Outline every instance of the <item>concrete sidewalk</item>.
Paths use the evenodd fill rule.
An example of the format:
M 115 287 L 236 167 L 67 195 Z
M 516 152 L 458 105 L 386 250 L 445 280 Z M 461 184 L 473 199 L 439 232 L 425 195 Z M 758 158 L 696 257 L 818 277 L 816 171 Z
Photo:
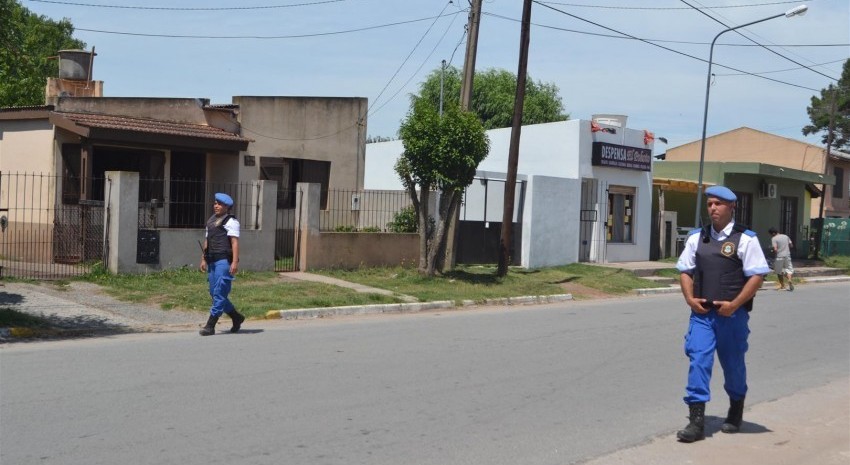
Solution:
M 655 439 L 649 443 L 625 449 L 583 463 L 583 465 L 670 465 L 677 464 L 700 465 L 845 465 L 850 463 L 850 377 L 823 386 L 802 391 L 780 399 L 755 405 L 746 409 L 741 433 L 725 434 L 719 431 L 723 418 L 707 417 L 707 439 L 690 444 L 678 442 L 674 432 Z M 682 427 L 688 422 L 682 419 Z

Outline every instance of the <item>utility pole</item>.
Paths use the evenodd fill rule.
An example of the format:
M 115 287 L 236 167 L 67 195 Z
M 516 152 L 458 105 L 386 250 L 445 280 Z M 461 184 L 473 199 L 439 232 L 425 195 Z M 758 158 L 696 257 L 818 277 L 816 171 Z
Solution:
M 512 228 L 519 148 L 525 91 L 527 72 L 528 52 L 530 40 L 530 21 L 532 0 L 524 0 L 521 26 L 520 51 L 517 75 L 517 82 L 511 136 L 509 146 L 508 168 L 504 194 L 504 201 L 500 242 L 500 250 L 497 274 L 500 278 L 506 276 L 511 260 Z
M 824 178 L 828 175 L 828 164 L 831 153 L 831 145 L 833 141 L 834 133 L 836 105 L 835 94 L 835 90 L 831 84 L 828 89 L 830 97 L 829 122 L 828 128 L 826 150 L 826 154 L 824 160 L 823 174 Z M 824 205 L 826 194 L 826 182 L 822 183 L 822 189 L 819 207 L 819 213 L 818 217 L 819 223 L 818 233 L 816 239 L 814 255 L 814 259 L 819 259 L 820 247 L 823 235 L 823 217 Z
M 461 85 L 460 105 L 463 111 L 468 111 L 471 100 L 477 50 L 478 33 L 481 14 L 482 0 L 471 0 L 467 29 L 467 43 Z
M 473 87 L 479 27 L 481 15 L 482 0 L 470 0 L 470 9 L 467 28 L 467 43 L 461 83 L 460 104 L 462 111 L 469 111 Z M 444 263 L 453 268 L 456 263 L 456 251 L 458 240 L 459 230 L 460 205 L 462 198 L 462 193 L 456 193 L 452 200 L 454 204 L 454 215 L 449 222 L 449 230 L 447 231 L 446 248 Z

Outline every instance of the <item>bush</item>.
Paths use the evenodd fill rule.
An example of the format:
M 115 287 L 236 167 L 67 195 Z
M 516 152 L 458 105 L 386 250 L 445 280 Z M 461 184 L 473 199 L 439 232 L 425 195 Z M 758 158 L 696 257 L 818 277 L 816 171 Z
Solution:
M 394 214 L 392 222 L 387 223 L 387 227 L 389 231 L 397 233 L 413 233 L 418 232 L 418 221 L 413 206 L 408 206 Z

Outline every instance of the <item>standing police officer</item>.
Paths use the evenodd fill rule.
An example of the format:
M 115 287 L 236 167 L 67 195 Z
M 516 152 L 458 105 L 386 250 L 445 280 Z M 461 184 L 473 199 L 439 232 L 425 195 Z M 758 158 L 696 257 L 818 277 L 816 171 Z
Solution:
M 229 332 L 237 332 L 246 318 L 236 311 L 235 307 L 228 298 L 234 277 L 238 270 L 239 256 L 239 249 L 238 240 L 240 233 L 240 224 L 236 217 L 230 214 L 230 210 L 233 204 L 233 199 L 225 193 L 216 193 L 213 209 L 214 213 L 208 220 L 206 224 L 205 240 L 203 246 L 204 253 L 201 258 L 200 269 L 208 273 L 209 290 L 212 300 L 209 319 L 206 324 L 199 332 L 201 336 L 213 335 L 215 331 L 215 326 L 222 313 L 227 313 L 232 320 L 232 327 Z
M 689 424 L 676 435 L 683 442 L 693 442 L 704 438 L 704 423 L 705 405 L 710 399 L 710 384 L 715 350 L 724 373 L 724 388 L 730 399 L 730 408 L 721 429 L 724 433 L 736 433 L 741 427 L 745 396 L 747 391 L 745 356 L 748 346 L 748 322 L 754 296 L 762 284 L 764 275 L 770 271 L 763 252 L 755 233 L 734 222 L 733 214 L 737 196 L 729 189 L 722 186 L 713 186 L 705 190 L 707 211 L 711 219 L 711 224 L 692 231 L 677 264 L 682 292 L 691 312 L 688 330 L 685 339 L 685 351 L 690 361 L 685 400 L 689 407 Z

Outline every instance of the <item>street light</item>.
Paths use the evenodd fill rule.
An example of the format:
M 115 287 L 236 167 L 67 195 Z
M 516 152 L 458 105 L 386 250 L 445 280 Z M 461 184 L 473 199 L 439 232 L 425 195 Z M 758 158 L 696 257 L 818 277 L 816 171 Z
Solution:
M 711 43 L 708 65 L 703 123 L 702 130 L 697 195 L 695 214 L 695 227 L 699 228 L 701 224 L 702 199 L 703 183 L 703 176 L 706 136 L 707 119 L 710 89 L 713 53 L 713 49 L 716 41 L 722 34 L 741 28 L 766 21 L 781 17 L 792 18 L 790 17 L 804 15 L 809 8 L 805 5 L 800 5 L 783 13 L 764 18 L 734 27 L 726 29 L 717 34 Z

